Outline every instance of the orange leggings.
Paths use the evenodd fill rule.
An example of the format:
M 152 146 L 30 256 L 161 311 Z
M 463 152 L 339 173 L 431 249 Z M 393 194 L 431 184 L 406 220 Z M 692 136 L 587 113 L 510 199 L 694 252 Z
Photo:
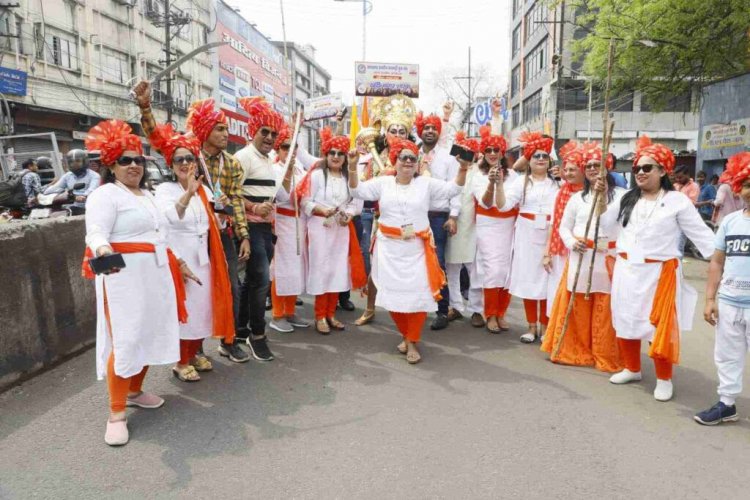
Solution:
M 180 339 L 180 359 L 179 364 L 183 365 L 187 365 L 191 359 L 195 357 L 196 354 L 202 345 L 203 339 Z
M 530 324 L 535 324 L 538 322 L 546 326 L 548 323 L 549 319 L 546 313 L 547 302 L 546 299 L 539 300 L 527 299 L 523 299 L 524 306 L 527 322 Z M 541 312 L 541 318 L 538 310 L 539 308 Z
M 510 303 L 511 297 L 508 289 L 502 288 L 484 288 L 484 309 L 485 317 L 488 318 L 493 316 L 500 317 L 504 317 Z
M 632 372 L 641 372 L 641 340 L 637 339 L 627 339 L 617 338 L 620 355 L 625 367 Z M 664 380 L 672 380 L 673 365 L 667 361 L 654 359 L 655 370 L 657 379 Z
M 421 337 L 421 333 L 427 314 L 426 312 L 405 313 L 395 312 L 389 312 L 397 328 L 404 338 L 409 341 L 415 343 L 419 342 Z
M 315 296 L 315 303 L 314 307 L 316 320 L 334 317 L 339 295 L 338 291 L 333 293 L 327 293 Z
M 296 295 L 288 296 L 278 296 L 276 289 L 276 281 L 273 281 L 271 286 L 272 304 L 272 315 L 274 319 L 279 319 L 283 317 L 289 317 L 295 315 L 295 305 L 297 297 Z
M 141 391 L 142 385 L 149 366 L 145 366 L 139 374 L 126 378 L 119 377 L 115 374 L 114 365 L 114 355 L 112 352 L 108 358 L 107 371 L 107 381 L 110 398 L 110 408 L 112 413 L 124 412 L 126 408 L 126 401 L 129 393 L 137 393 Z

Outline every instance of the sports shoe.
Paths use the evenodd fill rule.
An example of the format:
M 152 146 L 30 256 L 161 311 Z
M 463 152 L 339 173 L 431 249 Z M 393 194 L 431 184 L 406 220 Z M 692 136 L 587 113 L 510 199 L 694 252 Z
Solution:
M 121 446 L 126 444 L 129 440 L 129 432 L 127 426 L 127 420 L 123 419 L 118 421 L 112 421 L 108 420 L 107 422 L 104 440 L 107 445 L 114 446 Z
M 165 400 L 162 398 L 153 394 L 141 391 L 137 396 L 127 396 L 126 406 L 131 407 L 138 407 L 146 409 L 155 409 L 160 407 L 164 404 Z
M 340 300 L 337 306 L 346 311 L 353 311 L 355 310 L 355 306 L 351 300 L 346 299 L 344 300 Z
M 617 385 L 640 381 L 642 380 L 641 372 L 633 372 L 627 369 L 623 369 L 623 370 L 613 375 L 609 379 L 610 383 L 617 384 Z
M 295 302 L 295 306 L 303 306 L 304 304 L 303 300 L 298 298 Z
M 470 322 L 471 326 L 476 328 L 480 328 L 484 327 L 486 323 L 481 313 L 476 312 L 472 314 Z
M 438 313 L 434 320 L 432 322 L 430 328 L 432 330 L 441 330 L 447 328 L 449 322 L 447 316 L 443 314 Z
M 231 361 L 237 363 L 243 363 L 249 361 L 249 355 L 241 348 L 237 342 L 231 344 L 227 344 L 223 342 L 221 342 L 218 348 L 218 351 L 221 356 L 226 357 Z
M 665 402 L 671 400 L 673 396 L 673 385 L 671 380 L 665 380 L 657 379 L 656 386 L 654 392 L 654 398 L 658 401 Z
M 698 423 L 703 425 L 710 426 L 717 425 L 723 422 L 734 422 L 738 420 L 738 416 L 735 405 L 728 406 L 720 401 L 710 408 L 694 415 L 694 420 Z
M 266 299 L 265 306 L 265 310 L 270 310 L 273 308 L 272 301 L 271 297 L 269 295 Z
M 256 360 L 263 361 L 270 361 L 274 359 L 274 356 L 270 350 L 267 344 L 267 338 L 263 336 L 263 338 L 255 340 L 248 338 L 248 344 L 250 348 L 251 353 Z
M 308 328 L 310 325 L 310 323 L 300 318 L 296 315 L 292 315 L 292 316 L 285 317 L 287 321 L 291 326 L 301 328 Z
M 277 319 L 275 318 L 270 321 L 269 327 L 279 332 L 284 333 L 290 333 L 294 331 L 293 327 L 287 320 L 287 319 L 282 317 Z

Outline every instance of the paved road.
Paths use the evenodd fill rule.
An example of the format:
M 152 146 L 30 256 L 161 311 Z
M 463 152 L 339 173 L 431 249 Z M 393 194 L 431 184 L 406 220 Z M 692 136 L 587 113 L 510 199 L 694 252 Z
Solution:
M 268 364 L 231 365 L 223 361 L 198 384 L 189 385 L 176 381 L 165 366 L 150 371 L 146 388 L 165 396 L 168 402 L 162 410 L 130 412 L 131 444 L 113 450 L 102 443 L 107 404 L 105 383 L 95 382 L 92 350 L 0 396 L 0 498 L 169 498 L 502 498 L 746 498 L 750 480 L 745 466 L 750 455 L 750 399 L 739 399 L 742 420 L 735 424 L 706 429 L 692 422 L 692 413 L 715 401 L 715 375 L 712 359 L 713 334 L 703 323 L 683 340 L 683 365 L 675 370 L 676 397 L 671 403 L 657 403 L 651 395 L 654 379 L 652 363 L 644 362 L 644 384 L 619 387 L 607 383 L 607 376 L 590 369 L 563 367 L 549 363 L 542 352 L 518 342 L 519 328 L 497 337 L 463 323 L 442 332 L 426 332 L 423 364 L 409 367 L 394 348 L 398 340 L 385 313 L 378 313 L 378 324 L 322 337 L 311 331 L 271 336 L 278 359 Z M 687 275 L 700 279 L 706 269 L 704 263 L 688 262 Z M 521 320 L 522 309 L 514 303 L 511 318 Z M 351 322 L 356 312 L 341 316 Z

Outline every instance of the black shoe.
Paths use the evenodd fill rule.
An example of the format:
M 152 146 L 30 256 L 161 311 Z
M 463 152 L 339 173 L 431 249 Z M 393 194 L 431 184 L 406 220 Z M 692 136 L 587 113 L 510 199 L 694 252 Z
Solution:
M 267 344 L 267 339 L 268 338 L 264 337 L 256 340 L 248 339 L 248 344 L 250 348 L 251 353 L 256 360 L 263 361 L 270 361 L 274 359 L 274 356 L 270 350 Z
M 249 361 L 249 355 L 242 350 L 238 343 L 228 344 L 221 342 L 218 349 L 219 354 L 224 357 L 228 357 L 230 361 L 237 363 L 243 363 Z
M 438 313 L 436 317 L 432 322 L 430 326 L 431 330 L 441 330 L 447 328 L 449 322 L 447 316 L 443 314 Z
M 339 304 L 338 304 L 340 308 L 346 311 L 353 311 L 355 310 L 355 306 L 352 301 L 347 299 L 348 300 L 343 300 L 339 301 Z
M 304 304 L 303 300 L 298 298 L 295 302 L 295 306 L 303 306 Z
M 710 426 L 717 425 L 723 422 L 733 422 L 738 420 L 738 416 L 735 405 L 729 406 L 725 405 L 723 402 L 719 402 L 712 407 L 695 415 L 694 420 L 700 424 Z

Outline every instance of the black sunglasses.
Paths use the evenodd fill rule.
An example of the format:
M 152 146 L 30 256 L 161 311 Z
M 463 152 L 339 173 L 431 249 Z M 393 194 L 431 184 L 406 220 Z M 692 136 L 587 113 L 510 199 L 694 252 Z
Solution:
M 190 154 L 186 154 L 188 155 L 181 156 L 177 156 L 173 157 L 173 164 L 189 163 L 193 163 L 196 159 L 194 155 Z
M 146 162 L 145 156 L 134 156 L 136 157 L 128 156 L 122 156 L 117 159 L 117 164 L 120 166 L 128 166 L 134 163 L 138 166 L 144 166 Z
M 655 168 L 659 166 L 655 164 L 645 164 L 647 165 L 636 166 L 632 167 L 632 170 L 633 174 L 638 174 L 642 172 L 646 174 L 650 173 Z
M 336 150 L 330 150 L 328 153 L 329 156 L 340 157 L 346 157 L 347 153 L 345 152 L 340 151 Z
M 412 163 L 417 161 L 417 157 L 413 155 L 409 154 L 401 154 L 403 155 L 399 155 L 398 159 L 403 162 L 412 162 Z
M 291 144 L 282 144 L 279 149 L 285 151 L 286 151 L 290 150 L 291 146 Z M 298 144 L 295 144 L 295 149 L 297 149 Z
M 261 135 L 264 137 L 270 136 L 273 139 L 277 138 L 278 134 L 277 132 L 267 128 L 261 128 L 260 131 Z
M 485 155 L 486 154 L 489 154 L 500 153 L 500 148 L 495 148 L 491 147 L 484 150 Z
M 546 153 L 536 153 L 531 157 L 534 159 L 541 160 L 545 160 L 550 158 L 550 155 Z

